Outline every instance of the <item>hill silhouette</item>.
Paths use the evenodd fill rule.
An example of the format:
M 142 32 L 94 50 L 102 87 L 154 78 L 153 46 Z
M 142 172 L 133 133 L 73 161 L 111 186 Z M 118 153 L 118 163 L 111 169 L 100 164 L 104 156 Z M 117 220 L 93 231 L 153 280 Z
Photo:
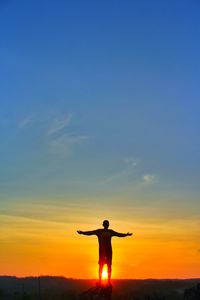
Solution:
M 0 276 L 0 299 L 10 300 L 8 299 L 25 300 L 59 300 L 63 299 L 67 300 L 90 299 L 107 299 L 103 295 L 97 297 L 96 280 L 88 280 L 74 279 L 62 277 L 45 276 L 37 277 L 29 277 L 21 278 L 9 276 Z M 122 280 L 118 279 L 113 281 L 113 290 L 112 299 L 115 300 L 173 300 L 196 300 L 200 298 L 195 298 L 199 291 L 199 285 L 200 279 L 176 280 L 156 280 L 152 279 L 144 280 Z M 96 293 L 96 298 L 92 297 Z

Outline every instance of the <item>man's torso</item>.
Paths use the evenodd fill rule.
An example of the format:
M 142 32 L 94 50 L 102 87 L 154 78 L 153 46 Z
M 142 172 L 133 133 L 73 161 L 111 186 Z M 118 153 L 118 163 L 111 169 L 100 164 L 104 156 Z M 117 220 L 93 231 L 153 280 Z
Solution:
M 97 230 L 97 234 L 99 245 L 99 257 L 104 257 L 111 258 L 112 256 L 112 250 L 111 239 L 113 235 L 112 232 L 114 232 L 110 229 L 99 229 Z

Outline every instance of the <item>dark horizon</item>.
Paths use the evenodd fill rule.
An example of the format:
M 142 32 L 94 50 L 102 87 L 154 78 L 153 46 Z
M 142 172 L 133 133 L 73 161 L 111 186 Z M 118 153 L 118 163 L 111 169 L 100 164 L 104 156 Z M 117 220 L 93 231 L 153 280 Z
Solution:
M 94 278 L 83 278 L 67 277 L 63 275 L 58 276 L 56 275 L 49 275 L 27 276 L 6 275 L 5 275 L 0 275 L 0 278 L 4 278 L 2 277 L 9 278 L 25 279 L 34 278 L 62 278 L 68 280 L 87 280 L 95 281 L 98 279 Z M 112 281 L 119 281 L 117 280 L 124 281 L 134 280 L 139 281 L 146 281 L 150 280 L 155 281 L 193 281 L 200 280 L 200 277 L 192 278 L 113 278 Z

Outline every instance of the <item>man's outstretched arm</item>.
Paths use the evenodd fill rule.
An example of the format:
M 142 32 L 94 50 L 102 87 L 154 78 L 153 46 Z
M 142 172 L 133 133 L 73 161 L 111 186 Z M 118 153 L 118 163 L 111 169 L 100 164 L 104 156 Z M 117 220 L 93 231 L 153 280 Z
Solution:
M 84 231 L 78 230 L 77 232 L 78 234 L 89 235 L 87 236 L 92 235 L 96 235 L 97 234 L 97 230 L 89 231 Z
M 123 237 L 132 236 L 132 233 L 127 232 L 129 233 L 121 233 L 114 231 L 112 232 L 112 236 Z

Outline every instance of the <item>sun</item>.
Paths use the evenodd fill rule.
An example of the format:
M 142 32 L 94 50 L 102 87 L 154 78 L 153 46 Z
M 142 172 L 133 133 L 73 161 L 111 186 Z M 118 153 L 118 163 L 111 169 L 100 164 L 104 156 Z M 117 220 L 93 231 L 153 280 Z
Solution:
M 102 273 L 102 279 L 104 280 L 108 279 L 108 272 L 106 267 L 104 266 Z

